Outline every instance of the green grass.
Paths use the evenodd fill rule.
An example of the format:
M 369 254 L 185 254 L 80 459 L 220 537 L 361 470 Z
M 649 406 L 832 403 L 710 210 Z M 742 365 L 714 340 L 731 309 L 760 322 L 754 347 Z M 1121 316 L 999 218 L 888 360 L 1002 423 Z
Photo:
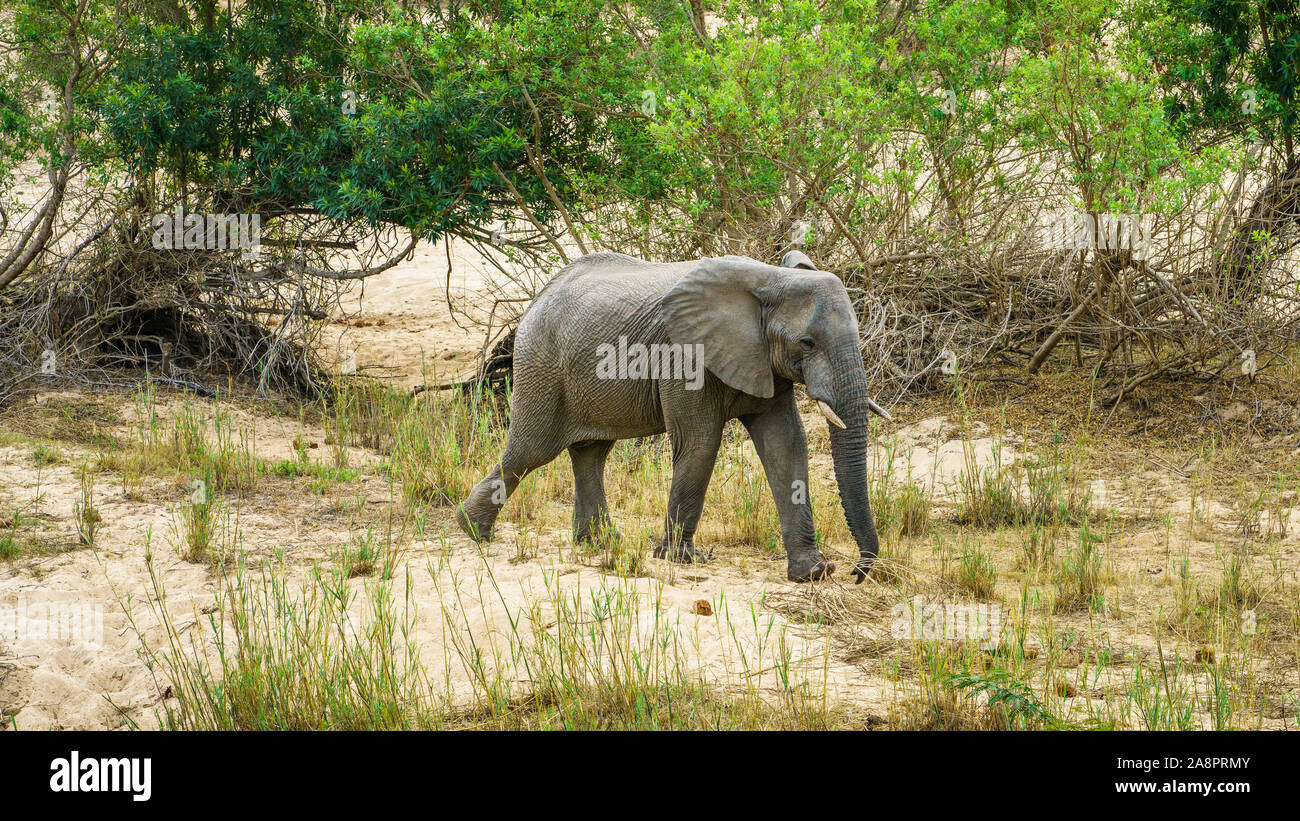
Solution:
M 768 639 L 718 681 L 695 670 L 692 647 L 679 638 L 675 615 L 664 609 L 654 593 L 613 575 L 585 593 L 564 592 L 553 575 L 546 578 L 546 597 L 520 612 L 507 604 L 487 563 L 459 576 L 429 568 L 442 593 L 440 615 L 448 645 L 441 665 L 428 665 L 418 649 L 413 577 L 352 579 L 348 568 L 317 568 L 304 579 L 292 582 L 282 567 L 247 564 L 242 555 L 232 563 L 204 625 L 211 649 L 201 650 L 173 621 L 159 569 L 150 560 L 151 604 L 164 629 L 165 647 L 153 648 L 137 626 L 144 655 L 166 675 L 178 700 L 159 715 L 164 728 L 192 730 L 496 728 L 500 729 L 830 729 L 844 718 L 829 707 L 825 693 L 808 687 L 784 640 L 760 624 L 756 629 Z M 481 607 L 499 604 L 508 626 L 503 635 L 472 631 L 462 597 L 471 591 L 489 597 Z M 725 618 L 726 608 L 719 604 L 717 618 Z M 742 629 L 727 623 L 733 637 Z
M 206 479 L 195 479 L 188 497 L 173 509 L 171 527 L 173 545 L 181 557 L 190 562 L 215 565 L 221 558 L 219 535 L 221 503 L 211 490 L 211 486 Z
M 1098 610 L 1103 605 L 1104 590 L 1115 581 L 1103 558 L 1101 548 L 1104 538 L 1086 525 L 1080 529 L 1078 543 L 1065 554 L 1055 576 L 1056 593 L 1055 606 L 1058 611 L 1068 611 L 1082 609 Z
M 901 455 L 898 451 L 898 439 L 897 435 L 880 441 L 870 482 L 870 498 L 872 510 L 879 532 L 887 537 L 912 536 L 924 533 L 930 525 L 933 483 L 926 487 L 911 475 L 911 458 L 907 462 L 908 466 L 907 475 L 901 481 L 895 478 L 895 463 Z
M 30 453 L 30 457 L 35 464 L 39 466 L 45 466 L 59 464 L 64 461 L 64 456 L 61 450 L 46 443 L 38 443 Z
M 88 466 L 83 466 L 79 472 L 80 494 L 80 501 L 74 505 L 74 515 L 78 536 L 81 544 L 88 546 L 95 546 L 95 536 L 102 524 L 102 517 L 98 509 L 95 505 L 95 496 L 94 473 Z
M 503 411 L 509 400 L 500 401 L 486 390 L 466 394 L 454 391 L 431 392 L 415 396 L 370 381 L 357 379 L 340 382 L 340 394 L 327 420 L 337 450 L 349 444 L 372 448 L 384 455 L 394 478 L 400 482 L 404 500 L 412 509 L 455 505 L 462 501 L 480 478 L 488 473 L 503 449 L 505 429 Z
M 296 479 L 305 477 L 325 482 L 339 484 L 354 482 L 361 476 L 357 469 L 321 463 L 286 459 L 266 463 L 266 472 L 283 478 Z
M 314 459 L 305 425 L 291 460 L 260 459 L 220 406 L 194 405 L 165 420 L 146 415 L 131 443 L 103 457 L 135 472 L 213 485 L 207 500 L 174 506 L 172 540 L 178 553 L 216 569 L 217 608 L 191 627 L 188 603 L 173 625 L 160 572 L 150 565 L 153 603 L 164 631 L 140 639 L 145 660 L 178 698 L 162 707 L 162 725 L 182 729 L 620 728 L 858 728 L 866 722 L 860 705 L 834 703 L 810 668 L 854 666 L 886 689 L 872 726 L 903 729 L 1232 728 L 1300 718 L 1291 677 L 1300 608 L 1275 521 L 1295 504 L 1292 474 L 1270 476 L 1263 490 L 1243 477 L 1229 518 L 1213 514 L 1214 483 L 1197 477 L 1190 515 L 1204 540 L 1169 546 L 1183 514 L 1167 513 L 1163 557 L 1157 528 L 1141 531 L 1143 546 L 1129 542 L 1123 528 L 1142 519 L 1127 513 L 1101 522 L 1082 477 L 1081 445 L 1056 437 L 1013 460 L 996 447 L 992 463 L 968 461 L 951 507 L 931 516 L 931 482 L 892 469 L 896 443 L 876 441 L 871 489 L 882 553 L 867 584 L 785 585 L 775 513 L 763 474 L 740 449 L 744 437 L 732 426 L 718 462 L 700 533 L 720 564 L 683 569 L 648 556 L 662 519 L 671 461 L 666 438 L 617 443 L 607 467 L 606 488 L 623 536 L 608 531 L 577 552 L 567 542 L 573 488 L 566 455 L 527 478 L 502 514 L 503 534 L 475 558 L 450 522 L 448 509 L 499 457 L 507 415 L 499 399 L 451 392 L 419 397 L 358 383 L 322 422 L 334 458 Z M 349 449 L 379 450 L 384 480 L 392 479 L 388 530 L 361 515 L 373 501 L 357 487 L 348 530 L 314 566 L 286 546 L 271 563 L 242 553 L 236 523 L 249 492 L 329 488 L 362 480 L 367 470 Z M 986 602 L 1003 607 L 1002 631 L 994 647 L 972 640 L 889 638 L 891 605 L 917 598 L 947 606 Z M 72 532 L 95 507 L 95 475 L 85 476 L 77 507 L 30 504 L 0 526 L 0 558 L 11 559 L 77 547 Z M 659 581 L 680 586 L 683 576 L 765 579 L 765 592 L 733 616 L 714 590 L 702 611 L 665 606 Z M 814 474 L 818 534 L 837 558 L 854 552 L 830 477 Z M 700 665 L 690 619 L 714 619 L 731 641 L 723 670 Z M 826 647 L 800 659 L 771 619 L 781 615 Z M 497 590 L 503 567 L 537 586 L 522 604 Z M 456 541 L 424 554 L 428 572 L 404 556 L 437 544 L 442 532 Z M 757 654 L 733 637 L 772 628 Z M 600 581 L 575 588 L 574 572 Z M 1210 461 L 1194 475 L 1215 475 Z
M 960 586 L 979 599 L 986 600 L 993 597 L 997 580 L 997 573 L 988 554 L 981 550 L 971 549 L 959 557 L 955 580 Z
M 978 465 L 975 453 L 969 446 L 965 447 L 965 467 L 958 480 L 961 499 L 958 509 L 958 522 L 988 528 L 1005 527 L 1079 525 L 1089 520 L 1091 513 L 1091 491 L 1084 482 L 1078 467 L 1079 457 L 1077 450 L 1064 448 L 1061 435 L 1055 434 L 1051 441 L 1018 463 L 1005 461 L 1004 447 L 1000 440 L 995 440 L 989 463 Z

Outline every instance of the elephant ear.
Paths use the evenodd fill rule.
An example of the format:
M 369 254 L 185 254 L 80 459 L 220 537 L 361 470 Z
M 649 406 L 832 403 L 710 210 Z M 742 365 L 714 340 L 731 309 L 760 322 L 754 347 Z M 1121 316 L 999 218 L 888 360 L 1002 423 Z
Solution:
M 742 264 L 710 259 L 684 275 L 663 298 L 662 304 L 669 334 L 674 343 L 682 345 L 702 345 L 703 362 L 707 369 L 728 386 L 756 397 L 769 398 L 774 395 L 774 382 L 767 341 L 763 333 L 762 304 L 757 292 L 771 277 L 772 267 L 756 263 Z
M 818 270 L 814 264 L 808 256 L 802 252 L 797 250 L 791 250 L 784 255 L 781 261 L 780 267 L 787 268 L 793 268 L 813 271 Z

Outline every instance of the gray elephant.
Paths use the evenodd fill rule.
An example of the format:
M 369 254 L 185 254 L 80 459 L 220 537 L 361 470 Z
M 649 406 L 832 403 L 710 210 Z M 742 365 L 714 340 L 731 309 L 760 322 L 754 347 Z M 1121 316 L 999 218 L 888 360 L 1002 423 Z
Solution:
M 658 265 L 615 253 L 588 254 L 565 267 L 537 295 L 516 329 L 511 423 L 502 460 L 474 489 L 458 510 L 457 521 L 475 540 L 489 540 L 499 511 L 524 476 L 569 449 L 575 475 L 574 538 L 587 542 L 610 523 L 604 487 L 604 464 L 615 440 L 670 433 L 673 465 L 664 536 L 655 555 L 681 562 L 704 561 L 694 537 L 726 422 L 735 417 L 745 426 L 760 457 L 779 515 L 790 580 L 800 582 L 827 578 L 836 566 L 817 549 L 808 491 L 808 460 L 805 433 L 795 405 L 794 383 L 800 382 L 828 420 L 834 469 L 847 522 L 861 554 L 852 571 L 860 584 L 878 553 L 878 541 L 869 501 L 866 467 L 869 411 L 888 417 L 868 396 L 855 313 L 844 285 L 835 275 L 817 271 L 805 255 L 791 251 L 779 267 L 736 256 Z

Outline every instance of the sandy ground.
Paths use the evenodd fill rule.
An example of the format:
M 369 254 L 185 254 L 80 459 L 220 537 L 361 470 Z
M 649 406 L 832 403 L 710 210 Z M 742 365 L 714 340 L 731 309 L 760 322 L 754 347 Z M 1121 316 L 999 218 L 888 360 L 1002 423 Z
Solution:
M 336 320 L 327 327 L 322 346 L 341 363 L 351 357 L 358 373 L 388 379 L 408 387 L 425 383 L 425 373 L 441 382 L 474 374 L 484 341 L 482 327 L 474 324 L 487 318 L 479 306 L 487 289 L 487 280 L 497 270 L 475 253 L 453 252 L 450 277 L 444 245 L 419 244 L 411 260 L 351 287 L 340 301 Z
M 145 559 L 148 553 L 165 585 L 168 608 L 184 636 L 202 635 L 220 583 L 208 566 L 180 559 L 176 547 L 177 511 L 191 490 L 180 482 L 144 477 L 141 487 L 127 490 L 101 475 L 95 497 L 103 523 L 94 548 L 77 547 L 74 512 L 80 494 L 77 466 L 95 457 L 95 449 L 68 444 L 54 463 L 38 465 L 28 445 L 0 445 L 0 518 L 21 509 L 47 541 L 64 549 L 0 564 L 0 713 L 19 729 L 153 727 L 169 687 L 141 655 L 142 642 L 158 648 L 165 640 L 150 597 L 155 595 Z M 891 683 L 879 670 L 867 670 L 825 634 L 791 622 L 770 603 L 797 590 L 784 579 L 784 561 L 718 561 L 695 569 L 653 561 L 648 577 L 626 581 L 570 557 L 568 532 L 544 533 L 536 558 L 517 562 L 512 555 L 509 523 L 485 556 L 459 532 L 443 507 L 400 554 L 410 576 L 422 657 L 458 688 L 469 690 L 465 670 L 446 665 L 447 607 L 458 612 L 471 633 L 485 643 L 508 641 L 512 617 L 553 614 L 556 596 L 586 599 L 615 585 L 631 586 L 645 601 L 659 601 L 678 631 L 691 662 L 724 679 L 742 666 L 761 672 L 775 636 L 782 636 L 806 681 L 871 712 L 885 712 Z M 479 328 L 463 328 L 448 310 L 444 249 L 420 245 L 413 259 L 349 292 L 325 342 L 342 360 L 351 353 L 360 372 L 384 375 L 406 386 L 423 383 L 426 368 L 445 378 L 472 372 L 483 341 Z M 335 494 L 287 492 L 284 483 L 264 482 L 231 513 L 225 528 L 248 553 L 283 563 L 302 574 L 362 529 L 380 524 L 393 490 L 377 475 Z M 1005 461 L 1030 445 L 1013 435 L 996 435 L 977 424 L 963 442 L 948 417 L 907 419 L 904 413 L 888 433 L 896 452 L 893 475 L 933 487 L 937 505 L 946 505 L 969 454 L 985 465 L 999 446 Z M 290 459 L 297 441 L 310 443 L 312 460 L 327 460 L 329 433 L 300 419 L 228 406 L 231 425 L 263 459 Z M 1095 503 L 1153 506 L 1189 518 L 1193 504 L 1178 473 L 1151 464 L 1141 473 L 1092 480 Z M 1122 590 L 1136 574 L 1167 574 L 1170 531 L 1155 525 L 1120 541 L 1115 560 Z M 486 264 L 460 254 L 453 257 L 452 298 L 473 297 L 485 287 Z M 1207 575 L 1218 559 L 1214 533 L 1187 535 L 1189 561 Z M 809 415 L 814 469 L 829 472 L 823 423 Z M 141 411 L 122 397 L 110 432 L 128 439 Z M 1231 520 L 1233 511 L 1213 500 L 1202 500 L 1197 510 L 1209 522 Z M 860 626 L 859 641 L 888 639 L 888 617 Z M 1274 554 L 1293 574 L 1300 561 L 1294 534 Z M 350 464 L 364 467 L 381 463 L 379 454 L 353 448 Z M 157 406 L 164 416 L 183 412 L 182 400 L 166 396 Z M 1135 615 L 1132 644 L 1155 647 L 1143 637 L 1148 625 Z M 643 609 L 641 629 L 654 631 L 653 607 Z M 886 596 L 885 586 L 870 581 L 863 595 Z M 1281 512 L 1295 535 L 1300 519 L 1289 510 Z M 837 596 L 856 589 L 839 579 Z M 68 397 L 53 395 L 41 399 L 56 405 Z M 482 583 L 489 568 L 497 589 Z M 744 459 L 757 461 L 746 442 Z
M 156 648 L 166 641 L 149 597 L 155 594 L 144 557 L 149 553 L 165 586 L 168 609 L 186 636 L 213 610 L 218 582 L 207 566 L 184 561 L 177 552 L 178 509 L 191 489 L 146 477 L 142 492 L 99 486 L 95 502 L 104 523 L 93 547 L 19 559 L 0 568 L 0 708 L 20 729 L 153 727 L 166 685 L 141 659 L 142 642 Z M 404 385 L 421 384 L 426 367 L 446 377 L 472 372 L 482 344 L 481 330 L 461 327 L 448 310 L 444 249 L 420 246 L 413 259 L 349 292 L 327 341 L 341 356 L 353 351 L 358 371 L 384 376 Z M 444 658 L 445 620 L 442 608 L 453 601 L 479 638 L 506 635 L 512 618 L 557 596 L 584 599 L 611 584 L 605 573 L 544 550 L 537 560 L 518 564 L 505 555 L 483 555 L 444 516 L 428 539 L 414 539 L 402 554 L 412 573 L 425 659 Z M 735 667 L 737 653 L 758 662 L 765 642 L 786 631 L 785 619 L 772 614 L 740 635 L 719 619 L 727 610 L 759 601 L 773 585 L 787 586 L 781 574 L 742 573 L 722 567 L 687 574 L 664 564 L 658 576 L 629 582 L 643 597 L 656 599 L 682 619 L 692 665 Z M 264 489 L 241 501 L 237 518 L 226 522 L 245 551 L 306 568 L 355 534 L 357 522 L 390 502 L 390 488 L 375 479 L 361 497 L 326 503 Z M 73 510 L 79 498 L 78 464 L 95 457 L 94 449 L 67 447 L 56 465 L 34 466 L 29 447 L 0 447 L 0 483 L 6 505 L 38 520 L 43 536 L 70 549 L 77 546 Z M 298 438 L 316 448 L 329 439 L 325 430 L 288 419 L 226 407 L 228 425 L 263 459 L 290 459 Z M 851 668 L 840 663 L 825 673 L 826 641 L 789 637 L 795 659 L 808 659 L 809 673 L 835 693 L 880 688 L 852 679 Z M 450 291 L 457 302 L 484 287 L 485 265 L 459 256 Z M 144 412 L 124 398 L 118 408 L 118 424 L 105 432 L 130 439 Z M 174 417 L 182 412 L 182 400 L 165 398 L 157 405 L 160 417 Z M 481 581 L 489 567 L 502 595 L 483 596 Z M 351 465 L 378 463 L 379 455 L 352 448 Z M 452 682 L 468 686 L 463 669 L 445 669 Z M 710 602 L 713 619 L 696 614 L 700 601 Z M 509 542 L 512 525 L 503 523 L 498 543 Z M 70 397 L 52 393 L 41 401 L 56 404 Z M 451 562 L 438 561 L 450 548 Z M 311 455 L 324 459 L 324 446 Z
M 21 729 L 153 727 L 166 684 L 140 660 L 142 641 L 155 649 L 166 644 L 156 612 L 147 602 L 153 591 L 144 556 L 150 550 L 173 617 L 185 636 L 213 609 L 218 581 L 207 566 L 182 560 L 176 551 L 177 510 L 191 490 L 178 482 L 146 481 L 145 491 L 130 499 L 120 487 L 99 486 L 96 503 L 104 522 L 94 547 L 18 560 L 0 570 L 0 603 L 16 608 L 31 622 L 15 643 L 0 633 L 0 705 Z M 447 638 L 443 606 L 455 608 L 480 640 L 509 637 L 511 620 L 541 604 L 541 613 L 553 612 L 556 596 L 590 602 L 592 593 L 630 584 L 646 602 L 659 601 L 666 620 L 679 622 L 688 665 L 707 666 L 724 680 L 741 669 L 739 656 L 755 671 L 778 637 L 784 637 L 795 661 L 805 664 L 807 679 L 833 696 L 862 704 L 883 705 L 884 682 L 864 677 L 853 665 L 836 661 L 826 638 L 811 638 L 759 604 L 774 593 L 791 591 L 780 560 L 757 568 L 718 562 L 699 568 L 682 568 L 656 560 L 651 577 L 625 581 L 572 559 L 568 533 L 547 533 L 535 561 L 513 562 L 514 525 L 504 521 L 486 557 L 443 516 L 427 539 L 414 539 L 401 555 L 413 578 L 412 597 L 418 608 L 422 656 L 456 685 L 469 687 L 464 669 L 441 666 Z M 347 543 L 368 510 L 379 511 L 390 501 L 389 487 L 373 479 L 361 499 L 325 502 L 264 488 L 241 501 L 238 517 L 224 525 L 240 534 L 240 546 L 252 556 L 284 559 L 305 573 L 311 562 L 328 559 L 332 546 Z M 35 469 L 28 448 L 0 447 L 0 482 L 10 506 L 32 511 L 44 530 L 70 547 L 76 543 L 73 509 L 79 499 L 78 455 L 93 459 L 93 452 L 64 451 L 68 463 Z M 292 420 L 259 418 L 234 409 L 235 425 L 249 431 L 255 451 L 268 458 L 290 458 L 295 438 L 323 443 L 327 432 Z M 961 448 L 945 443 L 936 461 L 929 450 L 913 467 L 943 485 L 962 464 Z M 74 619 L 60 634 L 33 634 L 31 625 L 58 612 Z M 641 609 L 642 629 L 651 633 L 656 622 L 649 607 Z M 353 450 L 352 464 L 378 460 L 377 454 Z M 180 413 L 179 400 L 162 402 L 162 413 Z M 131 413 L 125 412 L 119 435 L 128 436 Z M 712 617 L 698 615 L 697 602 L 708 602 Z M 87 633 L 77 633 L 80 614 L 86 613 Z M 749 619 L 752 606 L 763 616 L 756 624 Z M 935 426 L 921 425 L 916 434 L 922 438 Z M 496 588 L 482 584 L 490 569 Z M 746 441 L 746 459 L 758 460 Z M 439 560 L 450 549 L 450 563 Z
M 182 560 L 175 549 L 178 507 L 187 499 L 188 487 L 145 479 L 146 489 L 132 498 L 120 488 L 100 487 L 96 503 L 104 522 L 94 547 L 19 560 L 0 570 L 0 600 L 16 613 L 9 637 L 0 632 L 0 708 L 22 729 L 152 727 L 166 685 L 140 661 L 141 639 L 155 647 L 164 640 L 156 614 L 147 602 L 152 588 L 144 557 L 149 550 L 165 586 L 168 608 L 188 632 L 214 604 L 217 581 L 207 567 Z M 421 384 L 426 367 L 451 376 L 472 372 L 483 341 L 479 328 L 461 327 L 448 309 L 444 249 L 420 245 L 414 259 L 352 290 L 343 301 L 339 319 L 329 326 L 327 343 L 342 357 L 353 351 L 358 371 L 385 376 L 404 385 Z M 442 659 L 443 605 L 452 599 L 449 585 L 462 585 L 465 595 L 454 597 L 476 632 L 497 637 L 507 632 L 509 618 L 553 597 L 578 594 L 581 600 L 610 583 L 605 574 L 545 550 L 536 561 L 515 563 L 502 554 L 486 559 L 503 596 L 481 596 L 478 587 L 486 566 L 476 547 L 447 521 L 440 521 L 436 538 L 412 541 L 403 558 L 413 570 L 420 624 L 428 629 L 424 658 Z M 765 636 L 785 633 L 786 619 L 768 612 L 761 626 L 738 635 L 720 619 L 728 606 L 741 610 L 787 584 L 778 565 L 769 573 L 745 572 L 720 565 L 687 573 L 659 562 L 658 577 L 633 581 L 643 596 L 657 598 L 681 615 L 694 663 L 726 669 L 738 653 L 756 661 Z M 242 548 L 254 554 L 279 552 L 303 567 L 328 555 L 331 546 L 349 541 L 357 517 L 308 500 L 287 504 L 268 490 L 243 501 L 236 524 Z M 74 507 L 79 497 L 77 458 L 93 458 L 93 450 L 67 449 L 61 464 L 34 467 L 28 448 L 0 447 L 0 483 L 9 506 L 30 511 L 48 533 L 75 545 Z M 257 454 L 268 459 L 290 459 L 297 437 L 316 445 L 328 439 L 326 431 L 290 420 L 227 407 L 231 428 L 242 431 Z M 851 666 L 839 663 L 822 672 L 827 640 L 790 636 L 794 658 L 809 660 L 810 676 L 827 676 L 829 692 L 868 701 L 879 698 L 880 683 L 855 680 Z M 460 255 L 450 284 L 457 303 L 483 289 L 488 265 Z M 921 458 L 913 468 L 932 479 L 960 469 L 961 447 L 951 441 L 938 449 L 938 467 Z M 124 399 L 113 434 L 129 439 L 142 411 Z M 354 507 L 378 509 L 389 501 L 389 489 L 377 480 Z M 71 620 L 66 629 L 41 631 L 33 626 L 57 614 Z M 181 400 L 163 399 L 158 410 L 165 417 L 181 413 Z M 352 464 L 377 463 L 377 454 L 353 450 Z M 453 559 L 446 567 L 434 560 L 449 545 Z M 699 601 L 709 601 L 712 619 L 695 613 Z M 934 433 L 933 424 L 917 427 L 918 439 Z M 511 525 L 503 524 L 499 542 L 509 542 Z M 89 639 L 76 631 L 83 614 Z M 55 404 L 67 396 L 49 395 L 42 400 Z M 463 679 L 464 670 L 450 670 L 453 679 Z M 568 543 L 568 534 L 554 534 L 556 541 Z M 747 458 L 758 461 L 747 442 Z

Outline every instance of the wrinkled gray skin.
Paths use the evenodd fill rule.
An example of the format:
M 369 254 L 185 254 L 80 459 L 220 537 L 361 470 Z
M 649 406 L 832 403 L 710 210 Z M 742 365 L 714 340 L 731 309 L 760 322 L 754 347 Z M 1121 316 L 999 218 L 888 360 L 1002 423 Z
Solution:
M 664 536 L 655 554 L 681 562 L 704 561 L 693 540 L 726 421 L 737 417 L 746 428 L 760 457 L 778 510 L 791 582 L 827 578 L 836 567 L 817 550 L 808 487 L 807 446 L 793 391 L 794 382 L 803 383 L 810 398 L 826 402 L 846 427 L 829 426 L 834 469 L 847 522 L 861 554 L 852 572 L 861 583 L 879 548 L 869 501 L 866 469 L 869 405 L 856 318 L 844 285 L 833 274 L 818 272 L 803 253 L 790 252 L 780 268 L 737 256 L 668 264 L 649 263 L 617 253 L 585 255 L 565 268 L 539 293 L 518 325 L 514 348 L 514 389 L 506 448 L 499 465 L 473 489 L 457 513 L 461 525 L 474 539 L 489 540 L 497 514 L 523 477 L 569 448 L 575 475 L 574 537 L 588 541 L 610 523 L 602 475 L 607 456 L 615 440 L 670 433 L 673 465 Z M 599 379 L 600 344 L 616 344 L 622 335 L 630 342 L 701 344 L 706 372 L 700 389 L 688 389 L 690 379 Z

